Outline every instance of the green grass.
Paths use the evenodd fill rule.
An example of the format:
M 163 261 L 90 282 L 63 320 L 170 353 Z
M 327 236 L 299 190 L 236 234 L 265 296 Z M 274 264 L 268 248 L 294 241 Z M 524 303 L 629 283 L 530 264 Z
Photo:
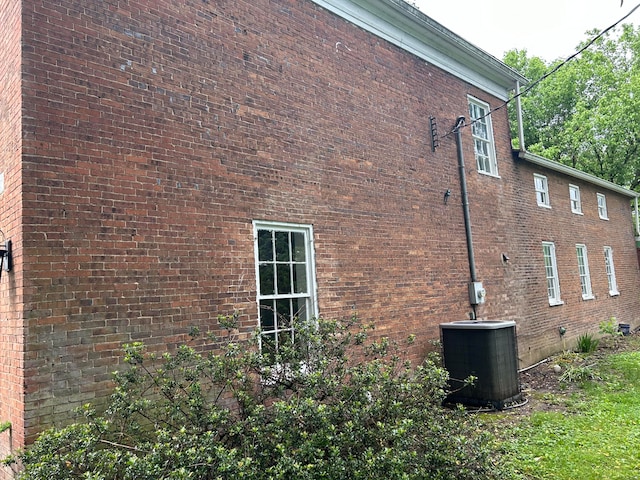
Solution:
M 499 435 L 505 462 L 516 472 L 515 478 L 546 480 L 627 480 L 640 479 L 640 350 L 610 355 L 597 364 L 599 380 L 583 381 L 580 393 L 572 399 L 576 408 L 562 412 L 535 412 L 531 416 L 513 424 Z

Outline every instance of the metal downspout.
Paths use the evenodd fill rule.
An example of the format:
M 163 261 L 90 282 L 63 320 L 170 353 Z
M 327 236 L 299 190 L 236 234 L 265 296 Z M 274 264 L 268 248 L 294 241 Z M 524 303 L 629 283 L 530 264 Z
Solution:
M 461 116 L 457 118 L 456 123 L 453 129 L 456 135 L 456 141 L 458 165 L 460 180 L 462 202 L 465 228 L 467 249 L 471 282 L 477 282 L 475 261 L 472 237 L 467 186 L 465 168 L 462 144 L 461 128 L 465 122 L 465 117 Z M 473 312 L 473 319 L 476 320 L 476 305 L 472 304 Z
M 520 83 L 518 80 L 516 83 L 516 105 L 517 117 L 518 139 L 519 143 L 518 148 L 519 151 L 526 151 L 523 122 L 520 87 Z
M 636 237 L 636 238 L 640 237 L 640 220 L 638 202 L 638 197 L 635 197 L 634 201 L 635 213 L 636 233 L 635 231 Z

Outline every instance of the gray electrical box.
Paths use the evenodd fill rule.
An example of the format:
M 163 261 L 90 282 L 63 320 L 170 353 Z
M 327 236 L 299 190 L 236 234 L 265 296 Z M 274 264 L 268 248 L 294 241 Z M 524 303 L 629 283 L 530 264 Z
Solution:
M 470 302 L 472 305 L 476 305 L 485 303 L 486 292 L 483 286 L 482 282 L 469 282 L 469 292 Z

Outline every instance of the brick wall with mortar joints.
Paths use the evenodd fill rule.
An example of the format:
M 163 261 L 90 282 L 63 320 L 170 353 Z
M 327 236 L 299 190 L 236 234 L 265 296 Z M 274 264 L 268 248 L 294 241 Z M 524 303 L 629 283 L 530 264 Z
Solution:
M 28 370 L 31 402 L 26 416 L 33 431 L 51 425 L 57 414 L 96 394 L 95 384 L 106 386 L 123 341 L 143 339 L 158 349 L 180 341 L 193 322 L 215 327 L 215 316 L 239 307 L 244 330 L 255 328 L 255 281 L 251 219 L 314 223 L 321 312 L 327 316 L 344 315 L 353 306 L 365 320 L 378 321 L 380 335 L 417 332 L 434 338 L 441 318 L 466 315 L 464 230 L 459 205 L 440 206 L 444 188 L 457 180 L 453 141 L 431 154 L 425 120 L 431 114 L 449 125 L 466 106 L 467 85 L 306 2 L 220 2 L 208 12 L 188 5 L 174 11 L 164 4 L 139 14 L 92 4 L 83 11 L 49 9 L 32 3 L 34 23 L 27 28 L 25 64 L 34 77 L 24 84 L 33 118 L 25 119 L 25 222 L 28 233 L 24 253 L 34 260 L 26 267 L 31 289 Z M 428 233 L 435 228 L 451 230 L 454 241 L 443 242 Z M 506 129 L 506 117 L 496 124 Z
M 5 236 L 0 242 L 10 239 L 13 243 L 14 257 L 14 267 L 11 273 L 3 271 L 0 281 L 0 422 L 11 422 L 11 429 L 0 434 L 0 457 L 4 457 L 15 451 L 24 442 L 23 416 L 24 402 L 22 385 L 24 380 L 23 363 L 23 325 L 22 321 L 23 295 L 20 250 L 21 246 L 20 161 L 21 130 L 20 51 L 20 3 L 12 0 L 0 0 L 0 22 L 3 32 L 3 47 L 0 53 L 0 172 L 4 177 L 4 189 L 0 195 L 0 228 Z M 13 475 L 9 467 L 0 467 L 0 478 L 9 478 Z
M 314 224 L 320 311 L 326 316 L 345 316 L 355 309 L 365 321 L 376 321 L 379 335 L 420 334 L 412 359 L 423 355 L 440 322 L 466 318 L 468 270 L 454 139 L 448 136 L 434 154 L 430 149 L 427 118 L 435 115 L 441 132 L 450 129 L 458 115 L 467 113 L 467 93 L 496 105 L 499 101 L 307 2 L 238 1 L 173 7 L 167 2 L 140 3 L 116 9 L 108 2 L 86 2 L 83 10 L 25 2 L 30 22 L 25 29 L 25 96 L 31 116 L 25 118 L 24 173 L 26 275 L 29 283 L 28 422 L 31 434 L 55 421 L 57 414 L 100 394 L 120 356 L 119 344 L 129 340 L 144 340 L 158 350 L 179 342 L 194 323 L 214 329 L 217 314 L 239 309 L 243 332 L 256 327 L 252 219 Z M 529 318 L 517 293 L 523 277 L 504 267 L 498 253 L 519 251 L 513 220 L 527 222 L 525 212 L 515 215 L 520 201 L 512 184 L 518 167 L 511 158 L 506 111 L 492 115 L 501 180 L 476 174 L 469 129 L 465 129 L 464 138 L 479 273 L 491 296 L 479 312 L 483 317 Z M 450 187 L 454 195 L 445 206 L 442 194 Z M 530 241 L 531 253 L 540 246 Z
M 618 321 L 635 325 L 639 323 L 637 286 L 640 279 L 639 271 L 635 256 L 629 198 L 584 182 L 517 160 L 513 164 L 514 205 L 512 219 L 517 228 L 512 233 L 510 240 L 510 263 L 503 268 L 508 272 L 513 269 L 509 282 L 509 288 L 513 293 L 520 321 L 518 327 L 521 360 L 525 363 L 531 363 L 555 351 L 574 347 L 577 336 L 586 331 L 597 332 L 600 323 L 616 317 Z M 542 251 L 542 241 L 551 241 L 555 243 L 561 294 L 564 305 L 548 306 Z M 586 244 L 592 289 L 595 299 L 583 300 L 578 272 L 576 246 Z M 604 245 L 613 247 L 615 268 L 620 296 L 610 296 L 604 262 Z M 545 175 L 548 180 L 551 209 L 537 207 L 533 179 L 534 173 Z M 569 183 L 580 187 L 583 216 L 571 212 L 569 199 Z M 609 220 L 599 219 L 596 193 L 606 194 Z M 559 336 L 560 325 L 568 329 L 564 339 Z

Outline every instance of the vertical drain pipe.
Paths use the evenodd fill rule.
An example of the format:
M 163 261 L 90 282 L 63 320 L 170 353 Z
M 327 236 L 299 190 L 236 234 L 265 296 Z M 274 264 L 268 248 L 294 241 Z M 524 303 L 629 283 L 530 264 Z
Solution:
M 459 171 L 462 201 L 466 238 L 469 266 L 471 281 L 475 283 L 477 281 L 475 261 L 472 239 L 470 216 L 464 159 L 462 145 L 461 129 L 465 122 L 465 116 L 459 116 L 453 129 L 456 135 L 456 141 L 458 164 Z M 476 320 L 476 305 L 472 303 L 473 313 L 473 320 Z
M 520 82 L 516 80 L 516 108 L 517 116 L 518 138 L 519 145 L 518 146 L 518 150 L 522 152 L 526 151 L 524 132 L 523 122 L 522 107 L 521 101 Z

